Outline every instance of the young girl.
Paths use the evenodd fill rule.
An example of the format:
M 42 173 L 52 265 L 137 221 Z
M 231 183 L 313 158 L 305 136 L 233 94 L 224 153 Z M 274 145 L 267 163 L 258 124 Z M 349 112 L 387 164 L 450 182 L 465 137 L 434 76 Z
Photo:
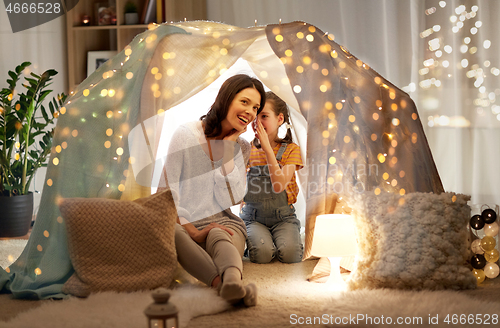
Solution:
M 243 285 L 242 278 L 242 259 L 246 237 L 246 230 L 244 222 L 230 211 L 230 207 L 240 201 L 245 194 L 246 166 L 250 151 L 250 144 L 239 137 L 265 105 L 265 92 L 263 86 L 259 80 L 240 74 L 232 77 L 224 82 L 210 111 L 198 121 L 188 123 L 179 127 L 172 137 L 165 167 L 168 185 L 174 195 L 178 216 L 175 234 L 175 242 L 179 262 L 186 271 L 204 283 L 217 289 L 222 297 L 232 303 L 243 301 L 246 306 L 256 306 L 257 291 L 255 284 Z
M 299 146 L 292 142 L 291 131 L 288 127 L 289 121 L 288 107 L 284 101 L 271 92 L 266 92 L 266 105 L 258 115 L 252 126 L 256 134 L 252 147 L 249 161 L 247 165 L 247 192 L 245 196 L 240 215 L 247 227 L 247 244 L 250 260 L 256 263 L 268 263 L 274 258 L 276 253 L 280 261 L 286 263 L 295 263 L 302 260 L 303 248 L 300 237 L 300 223 L 295 214 L 294 204 L 299 190 L 296 182 L 295 171 L 303 167 Z M 283 139 L 278 138 L 278 130 L 283 123 L 287 124 L 287 132 Z

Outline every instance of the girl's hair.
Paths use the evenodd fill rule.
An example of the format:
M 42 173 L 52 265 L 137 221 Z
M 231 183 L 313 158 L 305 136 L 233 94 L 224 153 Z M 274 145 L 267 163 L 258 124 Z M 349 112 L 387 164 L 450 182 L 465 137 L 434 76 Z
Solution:
M 272 105 L 271 108 L 277 117 L 280 113 L 283 114 L 284 119 L 283 124 L 290 124 L 289 109 L 285 101 L 284 101 L 271 91 L 267 91 L 266 94 L 266 101 Z M 289 144 L 293 142 L 291 130 L 288 126 L 287 131 L 284 138 L 278 138 L 278 135 L 274 141 L 278 143 L 285 143 Z M 254 138 L 253 143 L 259 149 L 261 146 L 258 138 Z
M 231 103 L 236 95 L 243 90 L 247 88 L 253 88 L 257 90 L 261 96 L 260 105 L 257 114 L 261 112 L 265 105 L 266 98 L 266 94 L 262 83 L 257 79 L 244 74 L 238 74 L 227 79 L 222 85 L 215 100 L 208 113 L 200 117 L 200 118 L 205 124 L 204 132 L 206 137 L 214 137 L 219 136 L 222 131 L 221 123 L 226 117 Z

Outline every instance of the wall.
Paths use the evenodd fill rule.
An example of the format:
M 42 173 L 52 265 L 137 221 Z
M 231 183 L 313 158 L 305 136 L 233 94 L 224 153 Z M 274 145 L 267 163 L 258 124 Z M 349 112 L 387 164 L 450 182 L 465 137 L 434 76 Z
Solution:
M 0 7 L 0 89 L 9 86 L 6 82 L 9 70 L 14 70 L 16 66 L 25 61 L 32 62 L 31 68 L 33 72 L 41 74 L 48 69 L 54 69 L 60 73 L 55 76 L 51 89 L 54 90 L 54 95 L 64 91 L 67 85 L 66 38 L 65 15 L 54 20 L 39 26 L 13 34 L 11 28 L 3 0 Z M 38 170 L 30 189 L 40 191 L 42 190 L 45 176 L 45 167 Z M 35 194 L 35 212 L 37 211 L 40 200 L 40 194 Z

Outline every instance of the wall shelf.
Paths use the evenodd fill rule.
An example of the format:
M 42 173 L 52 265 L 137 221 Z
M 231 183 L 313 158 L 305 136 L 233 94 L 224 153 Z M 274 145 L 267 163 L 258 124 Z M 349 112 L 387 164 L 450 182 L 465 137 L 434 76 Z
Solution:
M 67 92 L 73 91 L 87 76 L 87 55 L 89 51 L 115 51 L 120 52 L 125 46 L 131 42 L 136 35 L 148 29 L 148 24 L 125 25 L 124 12 L 124 7 L 127 2 L 132 2 L 136 5 L 140 20 L 147 0 L 115 0 L 116 16 L 116 25 L 97 25 L 96 21 L 97 4 L 102 4 L 104 0 L 80 0 L 75 7 L 66 14 L 67 31 L 68 81 L 68 87 Z M 192 20 L 202 20 L 206 19 L 206 0 L 161 0 L 165 10 L 165 17 L 161 20 L 166 21 L 180 21 L 185 19 Z M 82 19 L 84 15 L 90 16 L 91 26 L 82 26 Z

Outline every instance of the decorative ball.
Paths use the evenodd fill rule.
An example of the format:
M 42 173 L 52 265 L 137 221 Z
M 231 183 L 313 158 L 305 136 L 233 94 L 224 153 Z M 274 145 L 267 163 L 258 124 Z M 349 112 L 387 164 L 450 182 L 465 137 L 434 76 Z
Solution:
M 481 246 L 485 251 L 489 251 L 493 249 L 496 245 L 496 242 L 494 238 L 490 236 L 486 236 L 481 239 Z
M 471 250 L 476 254 L 483 254 L 484 252 L 484 251 L 481 246 L 481 239 L 475 239 L 471 244 Z
M 491 279 L 496 278 L 499 274 L 500 270 L 499 266 L 495 263 L 489 263 L 485 266 L 484 271 L 485 276 Z
M 482 229 L 484 227 L 485 223 L 482 216 L 480 215 L 473 215 L 470 220 L 470 225 L 473 229 L 478 230 Z
M 496 249 L 491 249 L 493 250 L 487 251 L 484 254 L 485 259 L 489 262 L 496 262 L 499 260 L 500 254 Z
M 493 209 L 489 208 L 484 210 L 483 211 L 481 215 L 485 223 L 491 224 L 492 223 L 496 220 L 497 216 L 495 211 Z
M 473 268 L 478 269 L 483 269 L 485 266 L 487 262 L 484 256 L 480 254 L 476 254 L 472 256 L 471 260 L 471 264 Z
M 499 231 L 499 226 L 497 222 L 494 222 L 490 224 L 486 224 L 484 227 L 484 231 L 485 235 L 493 237 L 497 236 Z
M 478 284 L 482 283 L 485 279 L 485 274 L 483 270 L 479 269 L 473 269 L 472 271 L 477 280 L 477 281 Z

